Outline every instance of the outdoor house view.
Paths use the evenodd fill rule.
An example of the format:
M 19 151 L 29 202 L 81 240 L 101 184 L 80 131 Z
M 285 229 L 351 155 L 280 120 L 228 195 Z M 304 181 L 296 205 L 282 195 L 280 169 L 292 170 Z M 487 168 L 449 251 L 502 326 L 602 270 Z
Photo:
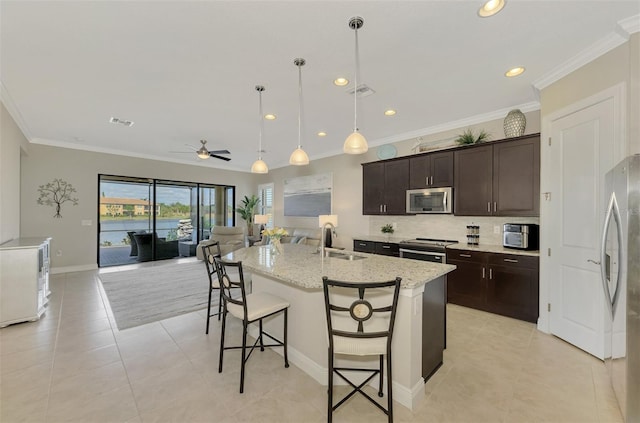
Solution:
M 131 178 L 100 175 L 99 217 L 99 266 L 104 267 L 146 261 L 195 256 L 198 242 L 209 237 L 212 226 L 234 226 L 234 187 L 209 186 L 162 181 L 136 180 Z

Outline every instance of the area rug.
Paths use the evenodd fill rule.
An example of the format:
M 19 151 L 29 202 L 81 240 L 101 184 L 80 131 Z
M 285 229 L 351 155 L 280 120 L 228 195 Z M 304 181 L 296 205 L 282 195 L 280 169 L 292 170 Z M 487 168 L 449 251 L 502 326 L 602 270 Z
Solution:
M 110 304 L 117 326 L 121 330 L 199 310 L 207 307 L 208 299 L 208 278 L 204 262 L 193 263 L 171 264 L 131 270 L 100 274 L 99 276 Z M 218 295 L 214 295 L 212 303 L 217 309 Z

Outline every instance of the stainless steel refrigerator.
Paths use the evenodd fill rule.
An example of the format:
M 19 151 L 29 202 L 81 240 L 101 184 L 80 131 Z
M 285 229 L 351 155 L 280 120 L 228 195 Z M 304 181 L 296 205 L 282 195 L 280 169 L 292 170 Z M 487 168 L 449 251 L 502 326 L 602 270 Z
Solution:
M 605 352 L 606 362 L 617 399 L 626 422 L 640 423 L 640 153 L 625 159 L 607 173 L 605 178 L 607 207 L 601 245 L 601 270 L 605 301 Z

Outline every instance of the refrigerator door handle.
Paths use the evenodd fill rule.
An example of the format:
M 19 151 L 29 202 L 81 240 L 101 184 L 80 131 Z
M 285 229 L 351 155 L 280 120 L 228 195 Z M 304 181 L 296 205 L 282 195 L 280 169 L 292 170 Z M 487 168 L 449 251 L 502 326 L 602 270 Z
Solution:
M 623 248 L 623 235 L 622 221 L 618 205 L 614 195 L 612 195 L 613 208 L 612 206 L 614 220 L 616 224 L 617 240 L 618 244 L 617 253 L 618 266 L 614 288 L 614 292 L 612 298 L 612 317 L 615 316 L 619 298 L 621 279 L 625 273 L 625 269 L 626 261 L 624 256 L 625 252 Z
M 622 230 L 618 207 L 615 195 L 615 193 L 612 193 L 607 210 L 602 235 L 600 254 L 600 263 L 607 263 L 606 248 L 609 228 L 612 218 L 615 221 L 618 241 L 618 255 L 622 254 L 621 249 L 622 245 L 621 240 L 621 234 Z M 619 293 L 617 288 L 620 281 L 621 271 L 620 266 L 618 269 L 616 280 L 614 295 L 612 297 L 607 280 L 608 280 L 606 266 L 600 265 L 601 277 L 606 302 L 609 310 L 613 318 L 617 303 L 618 293 Z M 621 265 L 622 261 L 619 256 L 619 266 Z

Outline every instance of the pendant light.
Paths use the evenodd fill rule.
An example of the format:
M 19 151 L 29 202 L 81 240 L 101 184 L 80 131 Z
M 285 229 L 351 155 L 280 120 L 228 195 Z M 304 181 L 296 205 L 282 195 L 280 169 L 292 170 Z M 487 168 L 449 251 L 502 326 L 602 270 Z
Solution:
M 343 151 L 348 154 L 362 154 L 368 151 L 368 146 L 365 137 L 359 132 L 357 124 L 357 98 L 359 66 L 358 32 L 358 29 L 363 26 L 363 18 L 357 16 L 351 18 L 348 23 L 349 27 L 355 31 L 355 59 L 354 96 L 354 131 L 346 139 L 343 147 Z
M 251 173 L 258 173 L 263 174 L 268 173 L 268 168 L 267 164 L 263 161 L 261 155 L 263 151 L 262 148 L 262 137 L 264 122 L 263 118 L 262 97 L 262 93 L 265 89 L 264 86 L 256 85 L 255 88 L 259 95 L 259 142 L 258 159 L 252 164 L 251 169 Z
M 298 72 L 299 76 L 298 81 L 299 106 L 298 123 L 298 144 L 296 149 L 291 155 L 289 161 L 291 165 L 309 165 L 309 160 L 308 156 L 301 147 L 301 138 L 302 104 L 302 92 L 301 71 L 301 67 L 305 65 L 306 61 L 302 58 L 295 58 L 294 63 L 298 68 Z

